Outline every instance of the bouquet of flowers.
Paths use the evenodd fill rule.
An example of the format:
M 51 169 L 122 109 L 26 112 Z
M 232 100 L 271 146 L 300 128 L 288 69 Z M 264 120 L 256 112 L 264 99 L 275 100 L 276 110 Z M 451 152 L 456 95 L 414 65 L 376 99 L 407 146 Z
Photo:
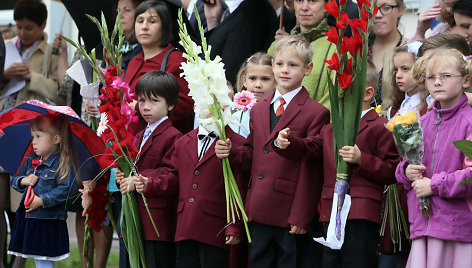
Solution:
M 103 87 L 99 90 L 101 94 L 99 98 L 102 104 L 99 108 L 101 115 L 96 134 L 106 143 L 106 151 L 100 160 L 103 165 L 112 168 L 118 168 L 124 173 L 124 177 L 129 179 L 137 175 L 134 160 L 138 158 L 139 152 L 134 143 L 134 134 L 129 125 L 137 122 L 138 118 L 135 111 L 129 106 L 133 101 L 134 94 L 127 83 L 123 82 L 123 73 L 121 69 L 122 57 L 119 52 L 124 39 L 119 13 L 110 39 L 105 19 L 102 13 L 101 23 L 95 18 L 88 16 L 99 28 L 104 49 L 103 53 L 107 67 L 102 73 L 94 57 L 87 54 L 84 48 L 65 37 L 67 41 L 80 50 L 98 75 Z M 131 267 L 146 267 L 144 256 L 144 250 L 139 212 L 135 191 L 126 193 L 122 199 L 121 230 L 125 244 L 129 254 Z M 106 215 L 105 205 L 109 204 L 106 187 L 108 179 L 102 176 L 106 170 L 104 170 L 83 190 L 84 200 L 89 200 L 86 215 L 86 230 L 90 226 L 96 231 L 100 231 L 101 227 Z M 158 232 L 150 213 L 144 194 L 141 194 L 151 221 L 158 236 Z M 86 231 L 86 239 L 84 247 L 88 245 L 89 236 Z M 115 45 L 115 37 L 118 37 L 118 45 Z M 88 251 L 84 250 L 85 257 Z M 111 209 L 107 209 L 110 214 Z
M 424 149 L 422 130 L 421 123 L 419 119 L 419 113 L 416 111 L 411 111 L 403 114 L 400 114 L 391 119 L 386 125 L 387 129 L 392 132 L 398 153 L 412 164 L 422 164 Z M 420 207 L 423 217 L 428 218 L 432 213 L 429 197 L 420 198 Z
M 226 141 L 225 126 L 233 121 L 231 111 L 232 102 L 229 96 L 230 90 L 227 85 L 223 64 L 220 57 L 216 56 L 214 60 L 210 60 L 210 55 L 211 47 L 207 45 L 199 15 L 195 6 L 195 13 L 198 23 L 202 43 L 202 47 L 198 46 L 191 40 L 186 27 L 182 19 L 182 9 L 179 10 L 179 30 L 180 43 L 183 47 L 185 51 L 183 55 L 189 62 L 183 62 L 181 68 L 189 86 L 190 91 L 189 94 L 193 99 L 195 103 L 195 112 L 199 117 L 199 123 L 209 131 L 213 131 L 218 134 L 221 140 Z M 242 219 L 244 223 L 249 242 L 251 242 L 247 224 L 248 218 L 244 210 L 244 205 L 236 182 L 230 166 L 229 159 L 225 157 L 222 161 L 226 199 L 227 213 L 227 220 L 228 224 L 234 224 L 237 220 Z M 198 56 L 203 53 L 203 59 Z
M 328 229 L 327 241 L 317 239 L 317 241 L 333 249 L 341 248 L 344 238 L 344 227 L 350 207 L 350 198 L 347 194 L 349 186 L 348 180 L 349 166 L 338 154 L 339 150 L 346 145 L 353 146 L 356 139 L 361 116 L 364 92 L 366 85 L 368 42 L 369 33 L 374 21 L 375 15 L 378 10 L 375 0 L 371 4 L 370 0 L 357 0 L 360 18 L 350 19 L 345 11 L 346 7 L 346 0 L 337 1 L 333 0 L 325 5 L 325 10 L 336 19 L 336 27 L 331 27 L 326 33 L 329 41 L 336 45 L 337 51 L 330 60 L 324 60 L 329 64 L 328 69 L 336 73 L 334 84 L 330 81 L 329 87 L 333 132 L 335 147 L 335 160 L 337 172 L 331 220 Z M 345 36 L 347 25 L 351 27 L 352 37 Z

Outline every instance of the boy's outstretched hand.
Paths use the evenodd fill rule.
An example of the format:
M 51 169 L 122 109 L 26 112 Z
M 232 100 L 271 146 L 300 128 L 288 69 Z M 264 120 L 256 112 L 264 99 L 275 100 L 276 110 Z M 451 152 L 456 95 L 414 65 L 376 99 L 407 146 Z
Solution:
M 349 163 L 360 164 L 361 156 L 361 152 L 357 145 L 353 145 L 355 146 L 343 146 L 339 151 L 340 156 L 342 157 L 344 161 Z
M 218 140 L 217 141 L 215 145 L 215 153 L 219 160 L 229 156 L 231 150 L 232 144 L 230 140 L 230 139 L 227 138 L 226 141 Z
M 227 245 L 235 245 L 240 243 L 241 239 L 240 237 L 234 236 L 226 236 L 225 243 Z
M 149 178 L 145 177 L 140 174 L 139 174 L 137 178 L 135 178 L 134 182 L 136 190 L 139 194 L 141 194 L 145 192 L 147 181 L 148 183 Z
M 408 164 L 407 168 L 405 170 L 405 174 L 412 182 L 423 178 L 423 173 L 426 169 L 426 167 L 425 166 L 421 164 L 421 165 Z
M 288 137 L 290 134 L 290 129 L 288 128 L 286 128 L 280 131 L 276 140 L 276 141 L 278 148 L 282 149 L 286 149 L 290 144 L 289 139 L 288 141 Z
M 289 233 L 292 234 L 306 234 L 307 232 L 307 230 L 305 229 L 291 224 L 290 226 L 290 230 Z

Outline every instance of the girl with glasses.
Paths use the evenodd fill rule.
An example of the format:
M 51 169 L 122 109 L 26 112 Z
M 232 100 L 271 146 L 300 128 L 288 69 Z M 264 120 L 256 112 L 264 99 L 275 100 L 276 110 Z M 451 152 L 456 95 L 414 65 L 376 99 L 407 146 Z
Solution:
M 472 109 L 467 103 L 467 97 L 463 92 L 470 87 L 470 78 L 472 74 L 472 67 L 469 61 L 464 60 L 463 54 L 454 49 L 439 49 L 433 53 L 429 53 L 418 60 L 413 67 L 413 78 L 419 84 L 424 84 L 435 101 L 432 110 L 421 118 L 421 122 L 423 130 L 424 150 L 423 161 L 421 165 L 409 164 L 406 159 L 397 166 L 396 177 L 408 192 L 408 201 L 410 232 L 412 244 L 407 267 L 423 268 L 430 267 L 472 267 L 472 226 L 468 223 L 472 222 L 472 184 L 458 185 L 463 181 L 472 176 L 472 161 L 454 146 L 453 141 L 472 138 Z M 429 197 L 432 213 L 427 217 L 423 217 L 419 208 L 419 198 Z

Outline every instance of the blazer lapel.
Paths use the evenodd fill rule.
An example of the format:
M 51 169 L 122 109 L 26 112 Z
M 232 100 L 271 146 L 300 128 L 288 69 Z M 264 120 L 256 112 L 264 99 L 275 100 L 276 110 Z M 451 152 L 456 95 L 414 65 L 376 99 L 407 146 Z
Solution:
M 372 110 L 366 113 L 361 119 L 358 131 L 358 135 L 365 130 L 368 126 L 369 122 L 374 121 L 377 117 L 378 116 L 376 112 L 372 108 Z
M 269 96 L 271 97 L 264 98 L 261 102 L 261 109 L 259 117 L 263 119 L 264 120 L 260 120 L 263 122 L 262 125 L 264 136 L 264 137 L 268 137 L 270 134 L 270 103 L 274 95 L 274 93 L 273 93 Z M 259 115 L 255 115 L 253 116 L 257 116 Z
M 198 161 L 197 166 L 198 167 L 202 165 L 212 157 L 215 155 L 215 147 L 216 141 L 220 138 L 218 138 L 213 141 L 213 142 L 209 147 L 205 153 L 200 161 L 196 160 Z
M 309 96 L 307 92 L 304 87 L 303 87 L 300 92 L 296 95 L 294 97 L 287 106 L 287 107 L 279 121 L 270 134 L 268 138 L 265 143 L 266 144 L 275 138 L 279 131 L 286 127 L 300 112 L 304 104 Z
M 186 146 L 187 152 L 191 159 L 193 163 L 193 166 L 196 166 L 198 163 L 198 141 L 197 134 L 198 134 L 197 130 L 194 130 L 185 135 L 189 136 L 188 137 L 188 141 Z
M 143 154 L 150 148 L 154 141 L 154 137 L 155 138 L 164 132 L 164 130 L 168 128 L 170 126 L 170 122 L 169 119 L 166 119 L 157 126 L 146 141 L 141 150 L 141 155 L 145 155 Z M 144 131 L 142 135 L 141 134 L 140 144 L 141 144 L 144 133 Z

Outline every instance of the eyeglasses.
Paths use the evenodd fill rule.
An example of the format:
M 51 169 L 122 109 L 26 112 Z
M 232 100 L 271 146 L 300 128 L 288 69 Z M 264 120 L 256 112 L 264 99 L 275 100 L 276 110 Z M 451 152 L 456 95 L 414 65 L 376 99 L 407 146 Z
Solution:
M 401 6 L 399 5 L 383 5 L 379 7 L 379 10 L 382 15 L 388 15 L 392 13 L 393 8 L 397 8 Z
M 457 77 L 462 77 L 462 75 L 447 74 L 443 74 L 438 76 L 433 75 L 429 76 L 426 77 L 426 82 L 431 84 L 435 83 L 436 79 L 438 79 L 438 77 L 441 82 L 446 82 L 452 80 L 452 78 Z

